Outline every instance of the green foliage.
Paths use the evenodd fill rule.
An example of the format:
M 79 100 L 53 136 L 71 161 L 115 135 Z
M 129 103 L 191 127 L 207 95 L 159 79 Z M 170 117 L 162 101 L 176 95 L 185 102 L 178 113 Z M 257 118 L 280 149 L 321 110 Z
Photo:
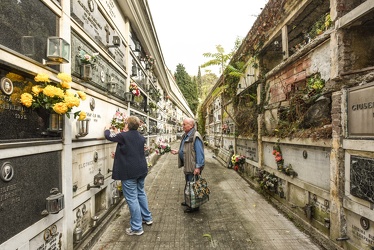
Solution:
M 310 77 L 307 81 L 307 87 L 309 91 L 310 92 L 314 91 L 318 93 L 321 92 L 325 85 L 325 82 L 321 77 L 320 73 L 318 73 Z
M 226 62 L 230 60 L 233 54 L 233 52 L 231 52 L 227 54 L 226 55 L 224 49 L 221 45 L 217 45 L 216 48 L 217 52 L 215 53 L 209 53 L 211 52 L 203 53 L 204 58 L 205 57 L 209 58 L 213 58 L 206 62 L 201 65 L 201 68 L 203 68 L 211 66 L 220 66 L 221 68 L 221 72 L 223 72 L 226 66 Z
M 150 102 L 149 104 L 149 108 L 154 109 L 158 109 L 157 105 L 153 102 Z
M 178 86 L 185 98 L 191 110 L 194 114 L 196 114 L 199 102 L 198 101 L 197 86 L 196 81 L 193 81 L 186 71 L 184 66 L 182 64 L 178 64 L 177 67 L 176 71 L 174 75 L 176 82 Z
M 331 27 L 332 23 L 331 18 L 329 13 L 325 13 L 327 14 L 323 14 L 313 25 L 310 29 L 308 33 L 310 38 L 312 39 L 319 35 L 324 31 Z
M 203 137 L 206 133 L 205 128 L 205 124 L 206 118 L 205 120 L 206 114 L 203 108 L 201 106 L 198 113 L 198 130 Z

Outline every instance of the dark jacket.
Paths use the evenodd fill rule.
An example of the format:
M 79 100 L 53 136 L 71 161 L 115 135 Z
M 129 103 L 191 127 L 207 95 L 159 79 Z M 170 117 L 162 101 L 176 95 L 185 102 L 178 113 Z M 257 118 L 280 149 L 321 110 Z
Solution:
M 105 130 L 104 134 L 106 139 L 118 143 L 116 148 L 113 166 L 112 178 L 115 180 L 121 180 L 136 179 L 143 176 L 146 176 L 148 172 L 147 163 L 144 152 L 145 138 L 136 130 L 131 130 L 127 132 L 123 132 L 116 134 L 110 132 L 110 130 Z

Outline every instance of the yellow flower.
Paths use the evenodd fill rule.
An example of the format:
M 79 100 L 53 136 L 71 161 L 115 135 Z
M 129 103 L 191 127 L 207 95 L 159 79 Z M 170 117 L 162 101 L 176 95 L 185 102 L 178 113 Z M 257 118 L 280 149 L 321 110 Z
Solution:
M 79 96 L 83 101 L 86 100 L 86 94 L 85 93 L 81 91 L 77 91 L 77 93 Z
M 71 91 L 67 90 L 65 92 L 65 96 L 75 96 L 75 93 Z
M 38 95 L 39 93 L 43 91 L 43 89 L 41 85 L 36 85 L 32 87 L 32 92 L 34 95 Z
M 59 73 L 57 76 L 57 78 L 61 80 L 62 82 L 69 83 L 72 81 L 72 77 L 68 74 L 64 73 Z
M 4 77 L 8 78 L 12 81 L 16 82 L 20 82 L 24 81 L 24 77 L 21 76 L 15 73 L 10 72 Z
M 80 103 L 80 102 L 79 98 L 75 97 L 76 96 L 71 96 L 65 95 L 64 97 L 64 101 L 69 109 L 70 108 L 71 108 L 75 106 L 78 107 Z
M 68 110 L 68 105 L 67 107 L 66 103 L 60 102 L 58 103 L 56 103 L 53 107 L 53 109 L 56 113 L 61 114 L 65 114 Z
M 55 96 L 59 97 L 63 97 L 64 95 L 64 93 L 62 89 L 56 87 L 51 85 L 47 85 L 43 90 L 43 94 L 50 97 L 55 97 Z
M 34 80 L 37 82 L 50 82 L 49 77 L 49 75 L 47 74 L 46 74 L 41 73 L 37 74 L 37 76 L 35 76 Z
M 27 82 L 25 87 L 24 87 L 22 92 L 26 92 L 31 93 L 33 85 L 33 83 L 31 82 Z
M 70 87 L 70 86 L 69 82 L 62 81 L 61 84 L 62 88 L 69 89 Z
M 86 112 L 82 111 L 79 113 L 79 117 L 78 120 L 84 120 L 85 119 L 87 115 Z
M 21 102 L 24 106 L 29 107 L 32 105 L 33 99 L 32 95 L 28 93 L 23 93 L 21 96 Z

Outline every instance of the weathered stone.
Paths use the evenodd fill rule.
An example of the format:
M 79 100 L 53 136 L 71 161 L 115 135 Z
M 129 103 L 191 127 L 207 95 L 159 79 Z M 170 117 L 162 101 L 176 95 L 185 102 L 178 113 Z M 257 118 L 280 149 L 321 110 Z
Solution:
M 310 107 L 307 111 L 301 123 L 300 124 L 300 128 L 309 128 L 326 124 L 326 121 L 330 121 L 331 120 L 330 107 L 330 103 L 331 103 L 330 99 L 329 99 L 325 97 L 322 97 L 317 100 L 315 104 Z

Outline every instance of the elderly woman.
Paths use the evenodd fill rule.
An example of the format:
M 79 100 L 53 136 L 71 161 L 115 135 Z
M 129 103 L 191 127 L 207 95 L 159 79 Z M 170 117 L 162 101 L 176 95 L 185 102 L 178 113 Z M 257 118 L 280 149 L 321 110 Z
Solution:
M 122 187 L 123 193 L 128 205 L 131 217 L 130 222 L 130 228 L 125 229 L 128 235 L 141 235 L 144 233 L 142 224 L 152 225 L 152 216 L 148 206 L 148 202 L 144 187 L 144 182 L 148 172 L 147 163 L 144 152 L 145 138 L 137 130 L 140 124 L 139 118 L 134 116 L 129 116 L 125 123 L 125 128 L 123 132 L 118 133 L 115 131 L 110 130 L 110 126 L 106 127 L 104 134 L 106 139 L 110 141 L 117 142 L 116 150 L 114 155 L 114 159 L 112 177 L 115 180 L 120 180 L 122 183 Z

